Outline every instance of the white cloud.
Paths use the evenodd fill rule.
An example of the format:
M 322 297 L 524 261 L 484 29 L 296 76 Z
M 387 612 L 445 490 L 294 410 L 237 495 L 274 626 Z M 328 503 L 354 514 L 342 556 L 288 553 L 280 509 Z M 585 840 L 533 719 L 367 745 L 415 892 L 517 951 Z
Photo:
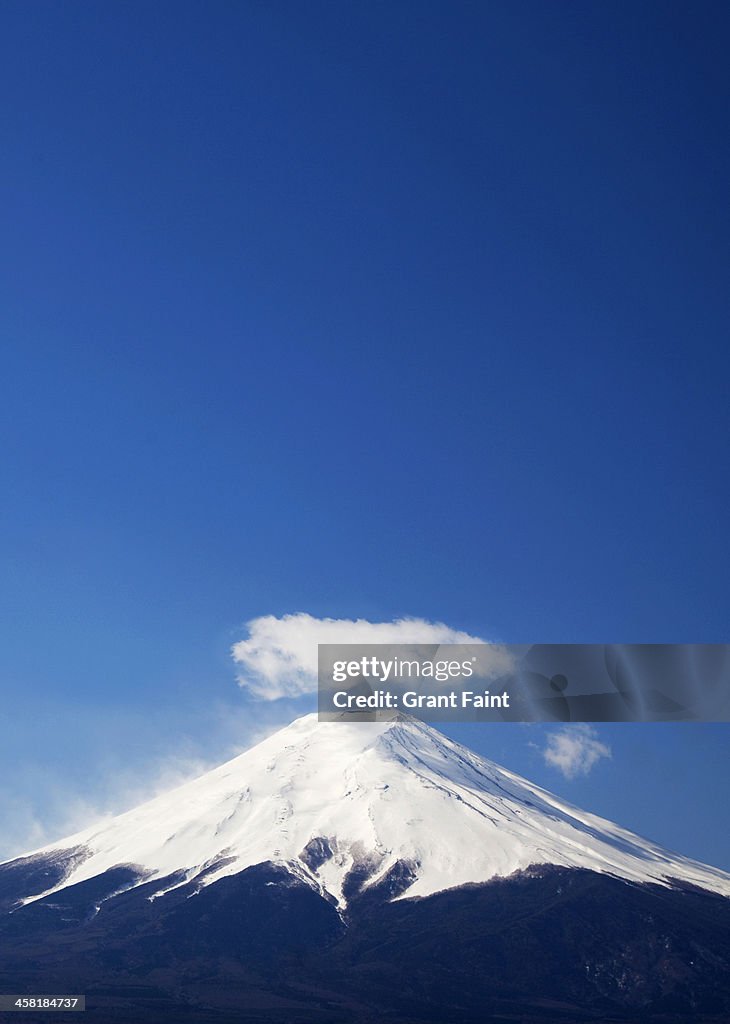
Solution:
M 90 785 L 84 792 L 59 778 L 57 774 L 41 766 L 29 767 L 23 791 L 12 793 L 0 791 L 0 819 L 5 825 L 0 841 L 0 862 L 30 852 L 71 835 L 80 830 L 119 814 L 208 771 L 216 765 L 199 759 L 187 758 L 171 754 L 165 761 L 126 769 L 120 766 L 115 772 L 106 773 L 103 765 L 90 774 Z
M 9 767 L 3 776 L 3 785 L 0 789 L 0 862 L 29 853 L 124 812 L 201 775 L 259 742 L 288 723 L 291 718 L 274 705 L 259 711 L 254 719 L 238 702 L 214 704 L 197 711 L 198 720 L 206 723 L 205 736 L 199 741 L 186 735 L 191 726 L 177 723 L 185 731 L 161 738 L 162 742 L 154 751 L 138 743 L 141 732 L 138 710 L 127 717 L 117 715 L 116 726 L 121 718 L 123 727 L 120 733 L 111 730 L 107 716 L 94 717 L 87 708 L 84 716 L 76 707 L 76 755 L 88 764 L 88 772 L 78 774 L 75 779 L 65 778 L 58 768 L 31 759 Z M 103 726 L 109 748 L 103 753 L 88 743 L 88 730 L 99 731 Z M 160 720 L 150 713 L 148 720 L 161 731 Z M 40 719 L 44 729 L 51 716 L 50 712 Z M 169 718 L 170 708 L 163 711 Z
M 598 740 L 596 731 L 588 724 L 571 724 L 548 736 L 546 747 L 542 754 L 547 764 L 557 769 L 569 780 L 581 775 L 587 775 L 599 760 L 612 757 L 610 747 Z
M 373 622 L 363 619 L 354 620 L 329 618 L 319 619 L 304 612 L 277 617 L 272 615 L 252 619 L 246 626 L 249 636 L 232 647 L 233 658 L 240 668 L 239 684 L 260 700 L 273 700 L 315 692 L 317 688 L 317 643 L 388 644 L 484 644 L 485 640 L 451 628 L 443 623 L 414 618 L 405 618 L 387 622 Z M 506 671 L 512 664 L 505 647 L 490 645 L 488 658 L 493 672 Z

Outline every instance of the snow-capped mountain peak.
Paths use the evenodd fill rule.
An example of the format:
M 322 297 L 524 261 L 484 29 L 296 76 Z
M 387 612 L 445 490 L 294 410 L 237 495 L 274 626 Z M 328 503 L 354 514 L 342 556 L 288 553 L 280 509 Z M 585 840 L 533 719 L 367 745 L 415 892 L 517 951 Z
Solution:
M 395 898 L 419 896 L 545 864 L 584 868 L 636 882 L 687 883 L 730 896 L 729 874 L 669 852 L 609 822 L 570 805 L 524 779 L 475 754 L 419 721 L 402 717 L 386 723 L 319 722 L 314 714 L 298 720 L 239 756 L 204 775 L 127 812 L 35 852 L 40 856 L 75 850 L 68 874 L 56 889 L 88 879 L 119 865 L 134 865 L 141 880 L 160 879 L 159 894 L 196 877 L 202 886 L 261 862 L 277 862 L 342 907 L 347 903 L 348 881 L 357 875 L 366 889 L 397 877 Z

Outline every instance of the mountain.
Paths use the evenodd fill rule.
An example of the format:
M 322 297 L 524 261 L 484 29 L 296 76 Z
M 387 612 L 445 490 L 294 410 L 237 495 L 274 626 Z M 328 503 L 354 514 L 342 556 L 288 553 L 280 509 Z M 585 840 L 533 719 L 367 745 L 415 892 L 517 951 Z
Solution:
M 303 1022 L 368 1021 L 385 1015 L 397 1021 L 483 1020 L 487 1007 L 496 1019 L 553 1022 L 592 1020 L 730 1021 L 730 875 L 673 853 L 565 802 L 410 718 L 383 723 L 319 722 L 314 714 L 297 721 L 216 770 L 119 816 L 0 867 L 0 992 L 85 986 L 97 1020 Z
M 669 852 L 600 818 L 577 809 L 522 778 L 478 756 L 419 721 L 403 718 L 386 723 L 318 722 L 316 714 L 299 719 L 250 750 L 201 777 L 105 823 L 98 824 L 36 853 L 59 864 L 70 849 L 64 874 L 46 892 L 54 892 L 123 865 L 132 866 L 139 882 L 181 873 L 185 882 L 197 877 L 202 887 L 264 861 L 280 864 L 342 908 L 347 905 L 346 884 L 355 871 L 368 886 L 381 884 L 396 871 L 401 875 L 402 896 L 424 896 L 471 882 L 483 882 L 540 864 L 590 869 L 637 882 L 686 882 L 730 897 L 730 875 Z

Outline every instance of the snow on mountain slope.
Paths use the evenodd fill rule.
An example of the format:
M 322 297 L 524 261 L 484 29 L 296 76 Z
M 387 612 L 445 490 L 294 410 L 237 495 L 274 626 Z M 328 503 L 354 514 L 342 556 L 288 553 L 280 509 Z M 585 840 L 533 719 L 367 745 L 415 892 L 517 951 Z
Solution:
M 634 881 L 671 884 L 675 879 L 730 896 L 730 874 L 671 853 L 607 821 L 573 807 L 522 778 L 478 756 L 419 721 L 403 718 L 388 723 L 318 722 L 316 714 L 299 719 L 255 747 L 205 775 L 132 810 L 35 852 L 38 856 L 84 846 L 89 852 L 57 889 L 88 879 L 118 865 L 137 865 L 145 879 L 161 878 L 182 869 L 190 880 L 206 869 L 203 885 L 263 861 L 283 863 L 305 881 L 344 904 L 343 882 L 353 867 L 366 868 L 369 886 L 384 878 L 396 864 L 406 862 L 415 877 L 403 896 L 422 896 L 470 882 L 481 882 L 541 863 L 586 868 Z

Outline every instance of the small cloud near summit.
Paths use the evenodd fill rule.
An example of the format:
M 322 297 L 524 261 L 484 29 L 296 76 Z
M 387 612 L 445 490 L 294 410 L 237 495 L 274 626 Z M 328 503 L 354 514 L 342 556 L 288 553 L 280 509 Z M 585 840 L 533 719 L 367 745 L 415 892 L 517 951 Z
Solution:
M 581 775 L 587 775 L 600 759 L 612 757 L 610 746 L 598 740 L 596 731 L 588 724 L 578 723 L 565 726 L 559 730 L 548 735 L 547 744 L 542 753 L 545 763 L 557 769 L 568 779 L 573 779 Z
M 387 622 L 373 622 L 363 619 L 316 618 L 306 613 L 301 612 L 278 617 L 271 615 L 255 618 L 247 623 L 248 638 L 232 645 L 232 657 L 239 667 L 239 684 L 255 698 L 268 701 L 317 692 L 317 643 L 386 644 L 485 644 L 483 639 L 452 628 L 443 623 L 416 618 L 403 618 Z M 504 663 L 505 649 L 496 645 L 492 650 L 495 660 Z

